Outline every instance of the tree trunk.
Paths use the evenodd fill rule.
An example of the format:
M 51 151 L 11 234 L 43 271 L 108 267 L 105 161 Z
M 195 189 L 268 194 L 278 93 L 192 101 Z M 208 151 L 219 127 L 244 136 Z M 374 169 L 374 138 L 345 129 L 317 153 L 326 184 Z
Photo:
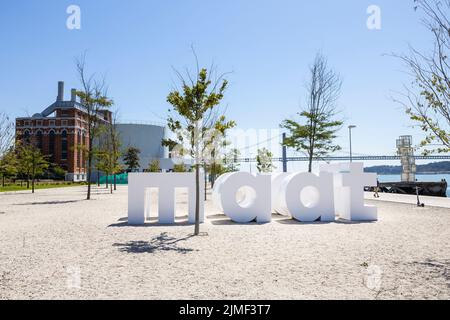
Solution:
M 107 173 L 106 175 L 105 186 L 107 190 L 108 188 L 109 176 Z
M 211 188 L 215 187 L 214 186 L 214 185 L 216 178 L 216 167 L 215 162 L 213 162 L 211 172 L 211 176 L 210 174 L 211 180 Z
M 311 143 L 311 148 L 310 146 L 309 151 L 308 158 L 309 156 L 308 172 L 312 173 L 312 165 L 314 154 L 314 145 L 315 141 L 313 140 Z
M 207 198 L 207 184 L 206 163 L 204 166 L 204 190 L 205 188 L 204 193 L 204 199 L 206 202 Z
M 30 180 L 29 182 L 30 178 L 28 174 L 27 176 L 27 189 L 31 188 L 30 187 Z
M 5 184 L 5 177 L 6 176 L 2 175 L 2 185 L 4 188 Z
M 200 192 L 200 178 L 199 171 L 200 169 L 199 164 L 196 164 L 196 197 L 195 216 L 195 226 L 194 235 L 199 235 L 199 225 L 200 223 L 199 218 Z
M 91 198 L 91 182 L 92 164 L 92 153 L 93 152 L 89 151 L 88 158 L 88 174 L 87 179 L 88 185 L 87 198 L 85 199 L 90 200 Z M 91 148 L 91 145 L 88 147 Z
M 114 174 L 114 191 L 118 190 L 117 189 L 116 187 L 117 185 L 116 178 L 116 174 Z
M 34 193 L 35 189 L 34 187 L 35 183 L 35 161 L 33 161 L 32 179 L 32 193 Z
M 110 192 L 112 195 L 113 191 L 113 184 L 111 181 L 110 186 Z
M 211 165 L 210 175 L 211 183 L 211 188 L 213 188 L 215 180 L 216 170 L 216 162 L 215 155 L 216 153 L 214 149 L 213 152 L 213 161 Z

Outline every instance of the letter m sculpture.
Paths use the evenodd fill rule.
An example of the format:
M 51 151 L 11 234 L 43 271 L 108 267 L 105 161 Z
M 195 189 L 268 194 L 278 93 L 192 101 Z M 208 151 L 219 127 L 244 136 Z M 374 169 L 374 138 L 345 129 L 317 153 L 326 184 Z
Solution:
M 149 215 L 151 206 L 150 195 L 151 197 L 150 189 L 158 189 L 158 222 L 164 224 L 171 224 L 175 223 L 175 192 L 176 188 L 184 188 L 188 190 L 188 198 L 189 206 L 188 219 L 189 223 L 195 223 L 195 201 L 196 197 L 195 190 L 195 173 L 129 173 L 128 178 L 128 183 L 129 187 L 128 194 L 128 224 L 133 225 L 140 225 L 144 224 L 146 219 Z M 200 185 L 199 204 L 200 222 L 204 222 L 204 203 L 202 195 L 204 191 L 202 174 L 200 176 Z

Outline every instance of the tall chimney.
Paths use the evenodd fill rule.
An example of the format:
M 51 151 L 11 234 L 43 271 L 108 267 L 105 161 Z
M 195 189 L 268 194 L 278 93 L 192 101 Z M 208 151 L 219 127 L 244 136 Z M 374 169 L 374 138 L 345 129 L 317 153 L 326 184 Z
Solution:
M 77 99 L 76 93 L 76 89 L 72 88 L 74 89 L 71 89 L 71 100 L 72 102 L 76 102 L 76 97 Z
M 63 81 L 59 81 L 58 84 L 58 92 L 57 101 L 63 101 L 64 99 L 64 83 Z

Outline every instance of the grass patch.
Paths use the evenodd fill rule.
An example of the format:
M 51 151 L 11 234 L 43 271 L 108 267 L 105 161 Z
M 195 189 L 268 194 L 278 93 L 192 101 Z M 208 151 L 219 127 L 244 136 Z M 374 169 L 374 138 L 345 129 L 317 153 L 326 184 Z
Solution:
M 86 183 L 82 183 L 66 182 L 60 181 L 62 182 L 40 183 L 35 183 L 35 190 L 44 189 L 61 188 L 68 187 L 72 187 L 86 185 Z M 0 192 L 17 191 L 25 191 L 27 190 L 31 192 L 31 182 L 28 190 L 25 182 L 23 185 L 17 184 L 8 184 L 4 186 L 0 186 Z

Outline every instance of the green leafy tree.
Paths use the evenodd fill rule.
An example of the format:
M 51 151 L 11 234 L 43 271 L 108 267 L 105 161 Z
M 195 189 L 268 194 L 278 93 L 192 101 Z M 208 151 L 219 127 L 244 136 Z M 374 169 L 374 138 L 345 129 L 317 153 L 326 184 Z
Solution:
M 35 180 L 38 176 L 43 174 L 49 166 L 49 164 L 45 157 L 42 154 L 40 149 L 35 146 L 31 143 L 25 143 L 18 146 L 17 150 L 18 156 L 19 171 L 27 177 L 27 188 L 29 188 L 29 182 L 31 178 L 31 183 L 32 193 L 36 192 L 35 191 Z
M 235 148 L 227 152 L 225 152 L 223 157 L 222 162 L 215 162 L 211 165 L 210 169 L 211 175 L 211 182 L 212 188 L 214 185 L 214 178 L 226 173 L 239 171 L 240 165 L 238 161 L 240 155 L 240 151 Z
M 111 176 L 112 164 L 110 149 L 108 144 L 104 142 L 100 146 L 95 149 L 95 161 L 97 170 L 102 172 L 104 173 L 106 178 L 105 183 L 105 188 L 109 188 L 109 177 Z
M 139 155 L 141 151 L 138 148 L 131 146 L 124 151 L 123 160 L 128 172 L 132 172 L 137 170 L 140 166 L 139 161 L 141 160 L 140 159 Z
M 65 176 L 67 172 L 67 171 L 60 167 L 61 166 L 56 165 L 52 165 L 50 168 L 50 169 L 52 173 L 54 178 L 58 180 L 64 180 Z
M 241 154 L 239 149 L 235 148 L 233 148 L 227 153 L 226 154 L 224 160 L 224 173 L 228 172 L 232 172 L 239 171 L 240 167 L 240 165 L 238 162 L 238 160 Z
M 218 174 L 222 169 L 225 156 L 225 148 L 229 143 L 226 139 L 226 132 L 230 129 L 236 126 L 236 122 L 231 120 L 232 121 L 227 121 L 225 115 L 221 115 L 216 118 L 214 122 L 214 130 L 217 134 L 211 135 L 210 148 L 210 159 L 209 163 L 205 161 L 204 167 L 205 169 L 205 174 L 209 172 L 211 176 L 211 186 L 213 187 Z M 205 184 L 205 201 L 207 195 L 206 182 Z M 206 174 L 205 177 L 206 180 Z
M 0 159 L 0 174 L 2 178 L 2 186 L 5 186 L 5 180 L 6 178 L 10 178 L 16 176 L 18 172 L 18 162 L 15 150 L 11 147 Z
M 98 148 L 96 153 L 97 165 L 97 169 L 98 169 L 106 173 L 106 187 L 110 186 L 110 193 L 113 193 L 113 189 L 116 190 L 116 181 L 115 177 L 117 173 L 121 171 L 122 167 L 119 161 L 120 157 L 120 140 L 114 123 L 110 122 L 102 127 L 103 133 L 100 138 L 99 148 Z M 114 182 L 109 180 L 110 175 L 114 177 Z
M 160 172 L 160 161 L 157 159 L 152 160 L 149 164 L 148 171 L 151 172 L 155 173 Z
M 113 176 L 114 181 L 113 186 L 114 184 L 114 190 L 117 190 L 117 179 L 116 175 L 122 171 L 122 164 L 120 163 L 121 151 L 120 152 L 121 147 L 121 143 L 119 131 L 117 129 L 117 117 L 118 113 L 116 110 L 113 114 L 111 121 L 106 125 L 106 129 L 109 141 L 108 145 L 109 147 L 109 157 L 110 171 Z M 112 186 L 111 188 L 111 194 L 112 192 Z
M 310 78 L 306 86 L 307 92 L 306 107 L 299 114 L 300 120 L 287 119 L 282 122 L 281 127 L 287 129 L 288 134 L 283 144 L 300 152 L 305 152 L 309 158 L 309 172 L 312 172 L 312 163 L 315 158 L 321 158 L 342 148 L 334 143 L 337 131 L 341 128 L 343 122 L 335 119 L 337 112 L 336 106 L 342 83 L 339 75 L 329 68 L 325 57 L 318 53 L 314 62 L 310 69 Z
M 450 22 L 449 18 L 450 6 L 450 1 L 415 0 L 415 10 L 421 11 L 425 16 L 423 23 L 430 32 L 432 37 L 432 45 L 429 51 L 421 51 L 411 48 L 409 55 L 398 56 L 405 64 L 409 74 L 413 75 L 413 81 L 405 89 L 404 99 L 394 99 L 404 106 L 407 114 L 421 129 L 426 135 L 420 144 L 425 155 L 433 152 L 444 153 L 450 152 L 450 64 L 449 60 L 450 50 Z
M 265 148 L 261 148 L 263 149 L 258 149 L 257 154 L 256 161 L 257 159 L 257 169 L 259 173 L 267 173 L 272 172 L 272 171 L 277 168 L 273 165 L 272 159 L 273 155 L 270 151 Z
M 187 172 L 186 166 L 182 163 L 178 163 L 180 164 L 174 164 L 173 168 L 173 172 L 184 173 L 182 172 Z
M 83 108 L 86 114 L 86 123 L 88 134 L 88 143 L 85 152 L 87 156 L 87 180 L 88 184 L 87 195 L 87 200 L 91 200 L 91 179 L 93 167 L 93 162 L 95 155 L 94 141 L 98 138 L 101 133 L 101 125 L 111 121 L 111 119 L 106 119 L 107 111 L 113 104 L 113 100 L 108 97 L 106 84 L 104 79 L 97 79 L 92 75 L 87 75 L 86 68 L 85 55 L 76 60 L 76 67 L 82 88 L 81 90 L 75 92 L 80 99 L 82 108 Z
M 211 142 L 215 140 L 214 136 L 218 132 L 211 132 L 215 125 L 214 121 L 211 121 L 214 117 L 215 112 L 219 106 L 228 84 L 227 80 L 223 79 L 223 75 L 217 77 L 213 82 L 206 68 L 200 69 L 198 67 L 195 77 L 189 74 L 185 77 L 178 73 L 179 79 L 181 83 L 181 89 L 175 89 L 168 94 L 167 101 L 171 106 L 167 121 L 169 129 L 174 133 L 175 137 L 164 140 L 162 145 L 169 146 L 174 154 L 181 157 L 188 156 L 193 159 L 193 166 L 195 170 L 196 182 L 196 197 L 195 224 L 194 235 L 199 235 L 199 226 L 200 168 L 204 163 L 208 161 L 211 154 Z
M 117 190 L 117 174 L 123 170 L 122 165 L 120 162 L 121 154 L 121 143 L 120 134 L 117 128 L 117 121 L 118 111 L 116 110 L 113 114 L 112 120 L 108 126 L 109 138 L 111 142 L 111 151 L 112 171 L 114 178 L 114 190 Z

